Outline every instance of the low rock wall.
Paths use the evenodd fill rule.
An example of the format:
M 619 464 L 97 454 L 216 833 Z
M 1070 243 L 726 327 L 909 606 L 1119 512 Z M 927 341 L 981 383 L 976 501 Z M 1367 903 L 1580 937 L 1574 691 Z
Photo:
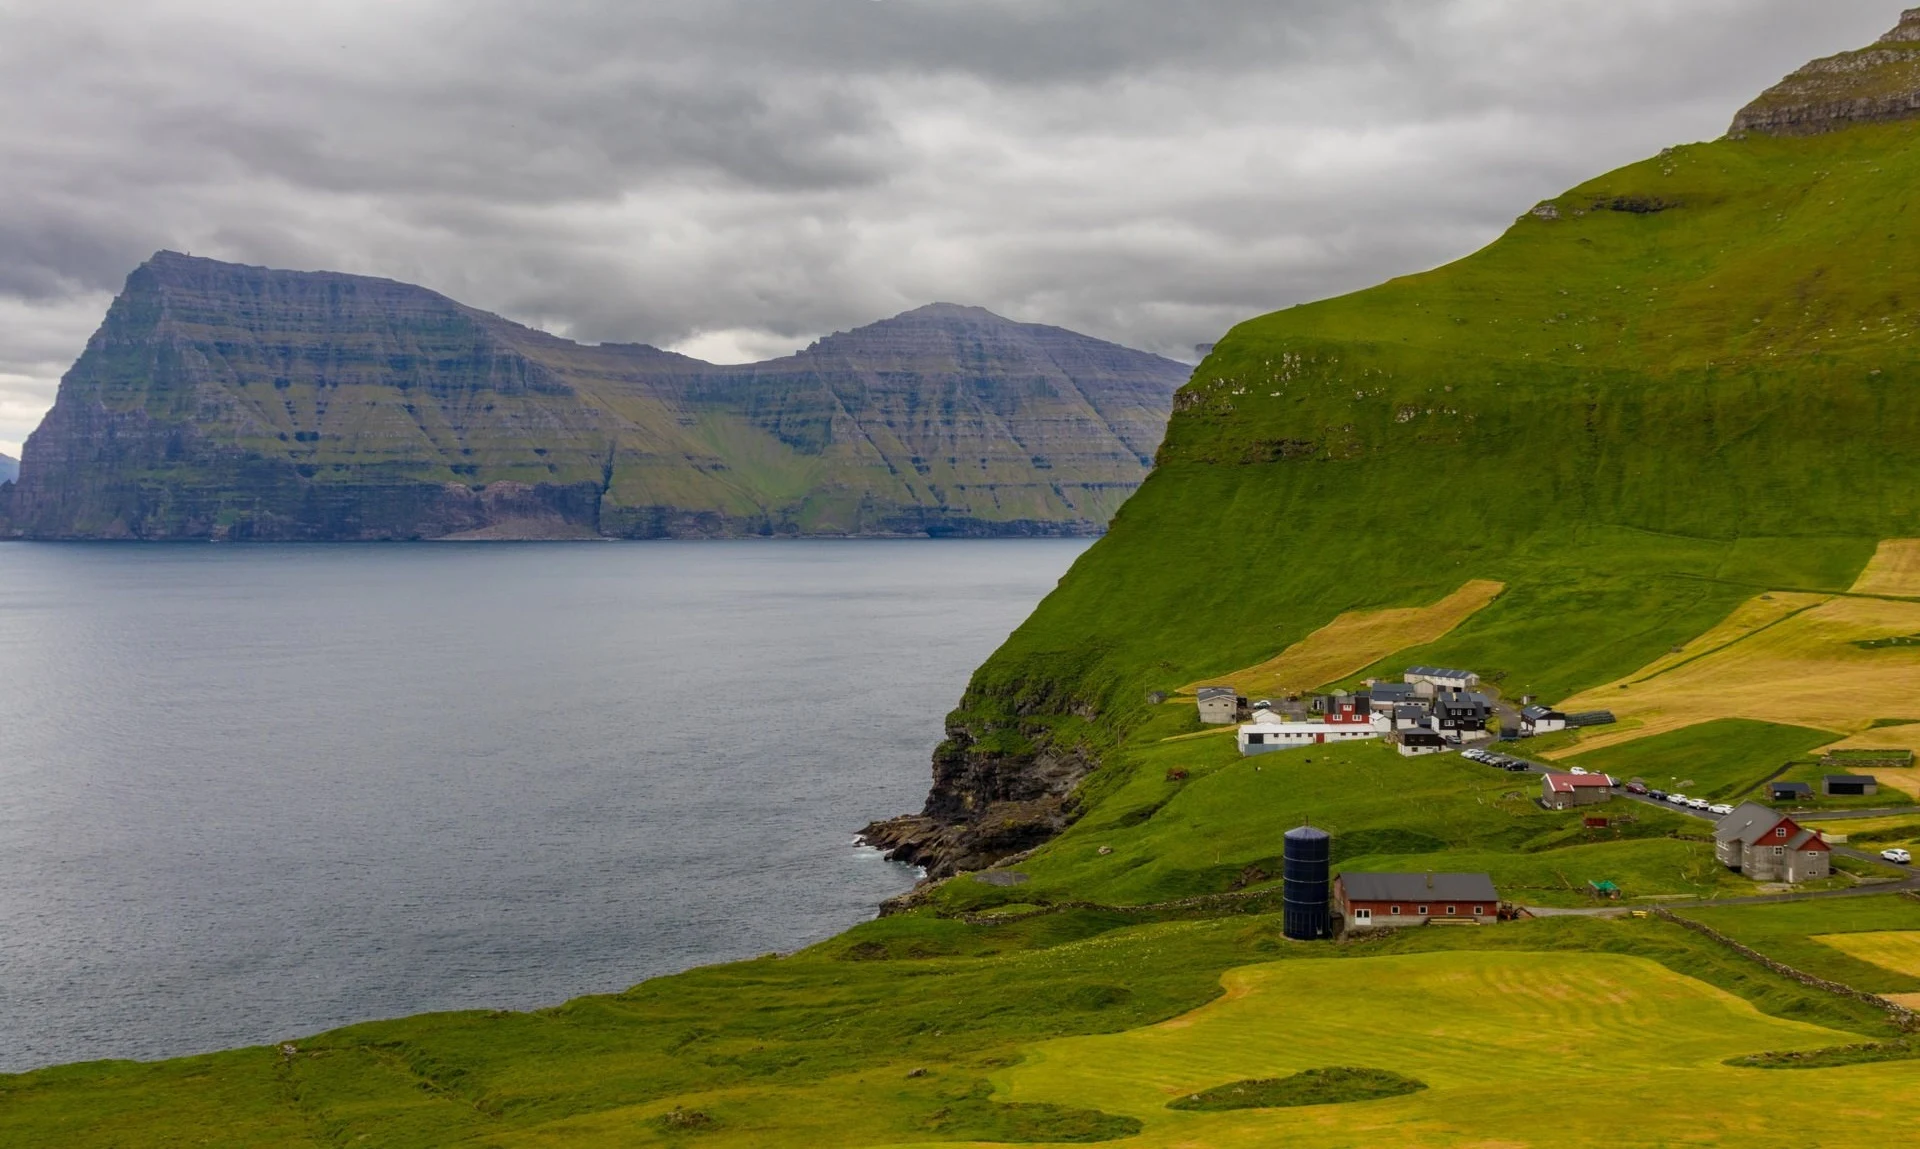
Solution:
M 1662 908 L 1655 908 L 1651 911 L 1654 916 L 1699 933 L 1780 975 L 1810 987 L 1863 1002 L 1886 1012 L 1895 1025 L 1910 1032 L 1920 1026 L 1920 1021 L 1912 1010 L 1880 996 L 1806 973 L 1769 957 L 1697 921 L 1682 917 Z

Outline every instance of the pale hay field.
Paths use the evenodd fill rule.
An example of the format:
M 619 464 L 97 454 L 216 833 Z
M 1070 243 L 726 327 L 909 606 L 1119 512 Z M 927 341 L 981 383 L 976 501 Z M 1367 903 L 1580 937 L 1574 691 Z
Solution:
M 1505 589 L 1504 583 L 1475 579 L 1435 604 L 1424 607 L 1345 613 L 1264 663 L 1184 687 L 1186 693 L 1216 681 L 1233 685 L 1249 699 L 1304 693 L 1353 674 L 1398 651 L 1436 641 L 1489 604 Z
M 1852 957 L 1886 969 L 1912 976 L 1920 976 L 1920 931 L 1881 931 L 1816 935 L 1811 939 L 1840 950 Z
M 1622 720 L 1621 727 L 1598 729 L 1552 757 L 1564 757 L 1717 719 L 1740 718 L 1832 731 L 1839 746 L 1920 749 L 1920 725 L 1869 729 L 1876 718 L 1920 717 L 1920 646 L 1864 649 L 1857 642 L 1920 634 L 1920 602 L 1857 595 L 1920 594 L 1920 540 L 1890 540 L 1882 544 L 1848 596 L 1776 592 L 1751 599 L 1706 634 L 1624 678 L 1565 700 L 1563 710 L 1610 709 Z M 1920 770 L 1873 770 L 1885 786 L 1920 795 Z
M 1196 1011 L 1159 1025 L 1123 1033 L 1046 1042 L 995 1078 L 999 1100 L 1087 1106 L 1140 1119 L 1147 1128 L 1125 1144 L 1143 1149 L 1371 1146 L 1646 1146 L 1688 1144 L 1774 1144 L 1788 1128 L 1796 1145 L 1877 1148 L 1920 1140 L 1920 1106 L 1913 1105 L 1914 1069 L 1910 1061 L 1795 1072 L 1788 1089 L 1776 1071 L 1728 1067 L 1723 1059 L 1762 1050 L 1809 1049 L 1858 1041 L 1858 1036 L 1763 1015 L 1742 999 L 1638 957 L 1574 953 L 1451 952 L 1348 960 L 1296 960 L 1234 970 L 1223 979 L 1227 995 Z M 1379 1067 L 1422 1080 L 1430 1089 L 1400 1098 L 1286 1109 L 1212 1113 L 1169 1111 L 1167 1102 L 1201 1088 L 1331 1066 Z

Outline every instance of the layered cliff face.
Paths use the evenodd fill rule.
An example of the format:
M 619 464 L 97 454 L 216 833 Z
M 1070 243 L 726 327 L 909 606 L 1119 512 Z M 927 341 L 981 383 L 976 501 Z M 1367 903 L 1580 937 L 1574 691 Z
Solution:
M 1348 611 L 1428 606 L 1477 578 L 1505 584 L 1504 594 L 1438 642 L 1400 652 L 1365 671 L 1389 676 L 1414 663 L 1469 666 L 1509 693 L 1558 700 L 1617 681 L 1707 632 L 1749 599 L 1780 587 L 1845 595 L 1882 540 L 1920 537 L 1920 267 L 1899 255 L 1919 242 L 1920 122 L 1861 116 L 1808 135 L 1762 133 L 1680 148 L 1596 179 L 1527 212 L 1491 246 L 1450 266 L 1248 321 L 1224 337 L 1181 392 L 1153 474 L 1061 584 L 975 675 L 934 762 L 934 789 L 922 814 L 874 828 L 873 837 L 940 876 L 1030 846 L 1125 782 L 1134 731 L 1177 732 L 1193 712 L 1151 707 L 1149 697 L 1263 662 Z M 1910 13 L 1881 52 L 1920 47 L 1920 14 Z
M 1729 133 L 1736 138 L 1751 133 L 1775 135 L 1809 135 L 1827 132 L 1853 124 L 1920 117 L 1920 9 L 1908 9 L 1897 27 L 1868 48 L 1815 60 L 1784 79 L 1737 114 Z
M 797 356 L 728 368 L 638 345 L 584 346 L 528 329 L 414 286 L 363 277 L 278 271 L 161 253 L 133 273 L 25 449 L 20 478 L 0 509 L 11 533 L 30 537 L 326 539 L 469 537 L 641 537 L 770 534 L 1096 534 L 1146 473 L 1184 366 L 1055 328 L 1013 323 L 983 311 L 939 304 L 823 341 Z

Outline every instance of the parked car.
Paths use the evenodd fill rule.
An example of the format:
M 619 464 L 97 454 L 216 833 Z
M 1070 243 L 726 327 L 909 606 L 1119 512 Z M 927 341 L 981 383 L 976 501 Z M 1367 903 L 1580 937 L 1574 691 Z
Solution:
M 1648 798 L 1658 801 L 1665 801 L 1668 796 L 1664 791 L 1653 789 L 1646 792 Z
M 1691 799 L 1686 795 L 1679 793 L 1671 793 L 1667 795 L 1667 801 L 1672 804 L 1681 805 L 1686 805 L 1690 803 Z
M 1708 800 L 1701 798 L 1693 798 L 1688 801 L 1688 807 L 1698 810 L 1710 810 L 1711 806 Z
M 1732 813 L 1734 809 L 1733 805 L 1722 803 L 1716 803 L 1708 807 L 1709 812 L 1717 816 L 1723 817 Z
M 1510 772 L 1528 772 L 1529 766 L 1526 762 L 1515 761 L 1504 767 Z
M 1637 781 L 1631 781 L 1625 784 L 1626 791 L 1631 794 L 1640 795 L 1649 795 L 1649 789 L 1645 784 Z
M 1569 773 L 1573 775 L 1584 776 L 1590 772 L 1578 766 L 1570 768 Z
M 1885 860 L 1899 864 L 1910 864 L 1912 859 L 1910 851 L 1903 848 L 1893 847 L 1882 851 L 1881 856 Z

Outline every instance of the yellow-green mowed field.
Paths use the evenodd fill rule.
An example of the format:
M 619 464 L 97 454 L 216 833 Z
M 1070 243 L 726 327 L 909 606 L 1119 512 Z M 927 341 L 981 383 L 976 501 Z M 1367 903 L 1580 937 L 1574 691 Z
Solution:
M 1743 1000 L 1642 958 L 1599 954 L 1450 952 L 1353 961 L 1304 960 L 1245 967 L 1225 975 L 1226 996 L 1189 1014 L 1146 1029 L 1044 1043 L 996 1079 L 1001 1100 L 1091 1107 L 1140 1119 L 1147 1128 L 1124 1144 L 1142 1149 L 1389 1146 L 1656 1146 L 1736 1143 L 1884 1149 L 1920 1140 L 1920 1061 L 1891 1062 L 1815 1070 L 1729 1068 L 1724 1059 L 1763 1050 L 1813 1049 L 1859 1041 L 1859 1036 L 1763 1015 Z M 1204 1114 L 1168 1110 L 1167 1102 L 1205 1087 L 1333 1065 L 1386 1069 L 1424 1081 L 1430 1089 L 1386 1101 Z

